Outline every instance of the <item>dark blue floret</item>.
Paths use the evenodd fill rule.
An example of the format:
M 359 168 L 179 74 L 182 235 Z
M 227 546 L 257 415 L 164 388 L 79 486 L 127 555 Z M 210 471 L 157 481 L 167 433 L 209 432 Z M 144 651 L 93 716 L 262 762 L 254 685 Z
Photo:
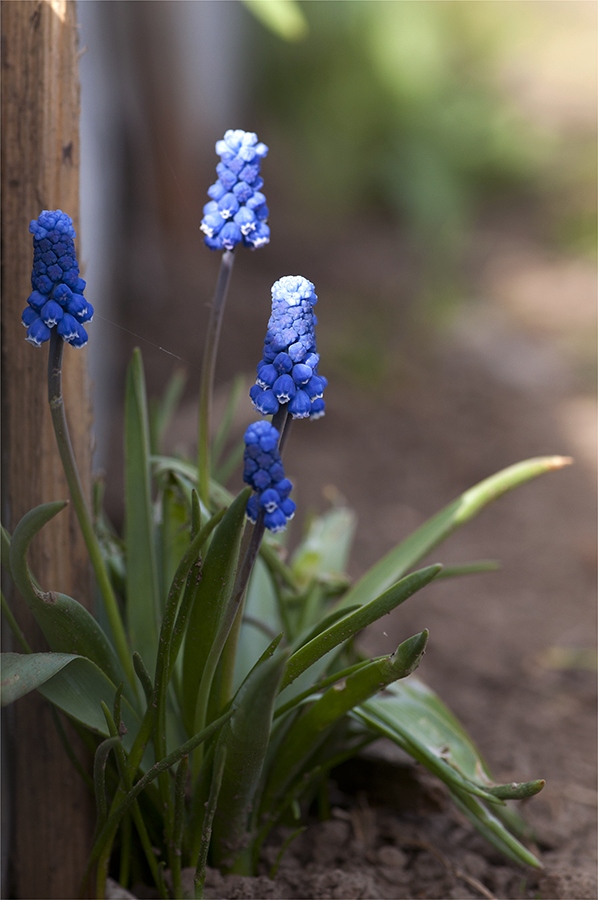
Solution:
M 269 422 L 261 420 L 250 425 L 245 432 L 245 446 L 243 480 L 257 492 L 249 498 L 246 511 L 249 519 L 255 523 L 259 514 L 263 514 L 265 527 L 274 532 L 285 530 L 287 521 L 294 517 L 295 505 L 289 496 L 293 484 L 284 476 L 284 470 L 278 449 L 279 431 Z
M 216 152 L 222 159 L 215 168 L 219 179 L 207 190 L 212 202 L 206 204 L 200 228 L 205 234 L 204 243 L 212 250 L 231 250 L 240 243 L 254 249 L 269 243 L 270 228 L 265 224 L 268 217 L 268 210 L 265 196 L 260 192 L 264 182 L 260 175 L 261 160 L 268 154 L 268 147 L 258 141 L 256 134 L 239 130 L 227 130 L 223 139 L 216 142 Z
M 293 418 L 318 418 L 324 414 L 325 406 L 322 398 L 327 379 L 318 374 L 319 356 L 316 351 L 315 328 L 317 319 L 312 310 L 318 299 L 313 284 L 301 276 L 287 276 L 278 280 L 272 287 L 272 311 L 263 348 L 263 356 L 258 364 L 256 384 L 250 389 L 250 397 L 255 408 L 264 415 L 274 415 L 281 405 L 288 404 L 288 410 Z
M 33 262 L 31 283 L 33 290 L 27 301 L 28 305 L 22 316 L 22 322 L 27 328 L 26 340 L 38 347 L 50 338 L 51 329 L 55 327 L 64 340 L 77 348 L 84 346 L 88 340 L 87 332 L 81 323 L 91 321 L 94 307 L 82 296 L 86 283 L 80 277 L 74 244 L 75 232 L 72 221 L 68 215 L 59 210 L 51 211 L 45 210 L 30 225 L 29 229 L 33 236 Z

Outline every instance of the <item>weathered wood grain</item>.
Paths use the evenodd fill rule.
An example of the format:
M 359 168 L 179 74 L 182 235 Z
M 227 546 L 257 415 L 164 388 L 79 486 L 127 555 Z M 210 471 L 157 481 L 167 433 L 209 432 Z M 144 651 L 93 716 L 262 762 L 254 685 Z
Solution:
M 38 350 L 25 342 L 20 316 L 30 289 L 32 246 L 27 224 L 44 209 L 60 208 L 73 217 L 77 229 L 79 206 L 79 95 L 76 5 L 68 0 L 15 1 L 2 2 L 2 382 L 3 442 L 2 446 L 3 522 L 11 531 L 27 509 L 44 502 L 68 497 L 49 416 L 46 381 L 47 345 Z M 63 751 L 45 701 L 31 694 L 10 709 L 11 761 L 11 867 L 14 895 L 21 898 L 75 898 L 77 894 L 91 838 L 93 815 L 90 794 Z M 91 585 L 86 550 L 71 506 L 46 527 L 33 545 L 29 561 L 42 586 L 69 594 L 90 607 Z M 90 412 L 85 352 L 66 347 L 65 351 L 64 392 L 75 451 L 85 489 L 90 488 Z M 24 603 L 11 592 L 11 603 L 33 649 L 44 649 L 43 639 Z M 78 755 L 83 755 L 75 735 L 68 731 Z

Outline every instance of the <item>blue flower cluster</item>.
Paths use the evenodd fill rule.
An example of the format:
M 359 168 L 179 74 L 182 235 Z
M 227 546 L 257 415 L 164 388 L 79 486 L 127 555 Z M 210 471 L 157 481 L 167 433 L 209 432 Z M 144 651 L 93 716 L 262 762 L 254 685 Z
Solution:
M 264 415 L 276 414 L 281 404 L 288 404 L 288 411 L 293 418 L 317 418 L 324 415 L 325 409 L 323 393 L 328 381 L 318 373 L 319 356 L 316 351 L 315 328 L 317 321 L 312 309 L 317 300 L 313 283 L 300 276 L 285 276 L 272 285 L 272 311 L 264 344 L 263 357 L 258 365 L 256 384 L 250 389 L 250 397 L 255 408 Z
M 269 243 L 270 230 L 266 222 L 269 214 L 265 196 L 261 191 L 263 180 L 260 175 L 261 160 L 268 154 L 268 147 L 259 141 L 255 133 L 238 130 L 227 130 L 222 140 L 217 141 L 215 148 L 222 161 L 215 167 L 219 178 L 207 191 L 211 200 L 203 208 L 204 215 L 200 227 L 206 236 L 204 242 L 212 250 L 232 250 L 239 242 L 254 249 Z
M 260 511 L 264 512 L 264 526 L 274 532 L 283 531 L 295 512 L 296 506 L 289 496 L 293 484 L 285 476 L 281 458 L 278 451 L 279 431 L 269 422 L 262 420 L 250 425 L 245 432 L 244 470 L 242 479 L 258 493 L 251 496 L 247 505 L 247 516 L 251 522 L 256 522 Z
M 60 210 L 51 211 L 43 210 L 37 220 L 31 220 L 29 230 L 33 235 L 34 256 L 31 283 L 33 290 L 27 301 L 28 305 L 22 315 L 22 323 L 27 329 L 26 340 L 38 347 L 50 339 L 51 329 L 55 327 L 64 340 L 79 349 L 88 342 L 88 335 L 82 323 L 91 321 L 94 307 L 82 297 L 86 282 L 80 278 L 74 243 L 75 233 L 71 218 Z

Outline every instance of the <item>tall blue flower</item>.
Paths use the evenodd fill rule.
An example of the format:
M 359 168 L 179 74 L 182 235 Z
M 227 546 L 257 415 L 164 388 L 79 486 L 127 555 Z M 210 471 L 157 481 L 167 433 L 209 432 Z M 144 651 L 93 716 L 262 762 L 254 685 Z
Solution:
M 274 532 L 283 531 L 295 512 L 296 506 L 289 496 L 293 484 L 285 477 L 284 470 L 278 448 L 279 432 L 271 423 L 262 420 L 252 424 L 247 429 L 244 437 L 245 443 L 243 480 L 257 492 L 250 497 L 247 506 L 247 515 L 251 522 L 256 522 L 260 511 L 263 511 L 265 527 Z
M 263 180 L 260 175 L 261 160 L 268 154 L 268 147 L 259 141 L 256 134 L 238 129 L 226 131 L 224 138 L 216 143 L 215 149 L 222 161 L 215 167 L 219 178 L 207 191 L 211 200 L 203 208 L 204 213 L 200 228 L 206 235 L 204 242 L 212 250 L 232 250 L 239 242 L 254 249 L 269 243 L 270 230 L 266 222 L 269 214 L 265 196 L 261 191 Z
M 278 412 L 280 405 L 288 404 L 288 411 L 293 418 L 318 418 L 325 414 L 323 393 L 328 381 L 318 373 L 319 356 L 316 350 L 315 327 L 317 320 L 312 308 L 317 302 L 314 285 L 302 276 L 285 276 L 272 285 L 272 311 L 263 348 L 263 356 L 257 367 L 257 379 L 250 391 L 250 397 L 255 408 L 264 415 L 272 415 Z
M 82 295 L 87 283 L 80 277 L 74 243 L 75 233 L 71 218 L 61 210 L 49 211 L 44 209 L 37 220 L 31 220 L 29 230 L 33 235 L 34 256 L 31 283 L 33 290 L 27 300 L 28 304 L 22 315 L 22 323 L 27 329 L 26 340 L 38 347 L 50 338 L 51 330 L 54 326 L 64 340 L 79 349 L 88 342 L 88 335 L 82 323 L 92 321 L 93 307 Z

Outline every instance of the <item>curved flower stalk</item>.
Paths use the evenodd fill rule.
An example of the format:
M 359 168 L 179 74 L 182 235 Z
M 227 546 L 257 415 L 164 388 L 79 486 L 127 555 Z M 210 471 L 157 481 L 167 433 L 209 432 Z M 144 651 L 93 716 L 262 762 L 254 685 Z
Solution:
M 240 243 L 253 249 L 269 244 L 270 230 L 267 224 L 268 212 L 265 195 L 260 192 L 264 182 L 260 175 L 261 160 L 268 154 L 268 147 L 258 140 L 256 133 L 228 129 L 222 140 L 217 141 L 215 149 L 221 160 L 216 169 L 219 179 L 207 190 L 211 200 L 203 207 L 204 214 L 200 228 L 206 235 L 204 242 L 212 250 L 232 250 Z
M 48 359 L 48 397 L 53 427 L 62 464 L 76 514 L 87 548 L 113 634 L 116 649 L 125 672 L 135 691 L 135 675 L 122 619 L 114 591 L 95 533 L 79 475 L 68 428 L 62 392 L 62 360 L 65 341 L 78 349 L 88 342 L 88 334 L 81 323 L 90 321 L 93 315 L 93 306 L 82 297 L 86 282 L 80 278 L 74 244 L 75 232 L 71 218 L 61 210 L 43 210 L 37 220 L 31 220 L 29 230 L 33 235 L 34 255 L 31 282 L 33 289 L 22 317 L 23 324 L 27 327 L 27 341 L 38 347 L 50 340 Z
M 257 492 L 249 498 L 247 506 L 247 516 L 251 522 L 255 524 L 261 511 L 264 517 L 264 526 L 274 533 L 285 530 L 287 523 L 295 514 L 296 505 L 289 495 L 292 489 L 292 483 L 285 477 L 284 470 L 278 448 L 280 437 L 278 430 L 270 423 L 265 421 L 258 421 L 247 428 L 244 438 L 245 442 L 243 480 Z
M 250 389 L 250 397 L 255 409 L 264 415 L 275 415 L 281 407 L 287 405 L 288 413 L 294 418 L 318 418 L 324 415 L 325 407 L 323 395 L 328 380 L 318 374 L 319 356 L 316 350 L 315 327 L 317 320 L 312 308 L 317 302 L 314 285 L 303 276 L 285 276 L 272 285 L 272 311 L 264 343 L 263 356 L 258 366 L 256 384 Z
M 51 329 L 56 328 L 57 333 L 68 343 L 77 349 L 82 347 L 88 342 L 88 335 L 82 323 L 91 321 L 94 307 L 82 296 L 87 282 L 80 278 L 74 243 L 75 233 L 71 217 L 60 210 L 43 210 L 37 220 L 31 220 L 29 230 L 33 235 L 34 259 L 31 282 L 33 290 L 27 300 L 28 304 L 22 315 L 22 323 L 27 329 L 26 340 L 38 347 L 50 339 Z
M 205 506 L 209 507 L 211 404 L 217 351 L 224 310 L 234 259 L 234 249 L 239 243 L 254 249 L 269 244 L 270 230 L 267 224 L 268 210 L 265 197 L 261 191 L 264 182 L 260 174 L 261 160 L 268 154 L 268 147 L 258 139 L 255 133 L 229 129 L 215 147 L 221 161 L 216 168 L 219 179 L 207 190 L 211 199 L 204 207 L 201 229 L 205 234 L 204 243 L 212 250 L 224 250 L 205 339 L 200 390 L 198 426 L 198 484 L 200 497 Z

